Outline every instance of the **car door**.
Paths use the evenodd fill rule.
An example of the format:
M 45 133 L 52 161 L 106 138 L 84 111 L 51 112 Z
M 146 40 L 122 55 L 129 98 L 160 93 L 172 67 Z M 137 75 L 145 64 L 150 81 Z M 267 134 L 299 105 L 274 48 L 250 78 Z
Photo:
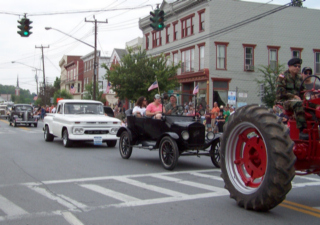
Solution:
M 57 109 L 57 111 L 54 115 L 53 113 L 52 120 L 52 124 L 53 132 L 55 136 L 61 137 L 62 121 L 64 115 L 63 114 L 63 104 L 58 104 Z

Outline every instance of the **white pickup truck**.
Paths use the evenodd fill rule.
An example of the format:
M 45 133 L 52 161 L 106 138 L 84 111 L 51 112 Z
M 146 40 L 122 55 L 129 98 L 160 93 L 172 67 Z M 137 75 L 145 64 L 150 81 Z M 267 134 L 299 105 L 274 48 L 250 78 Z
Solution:
M 119 119 L 107 116 L 104 113 L 102 102 L 90 100 L 60 100 L 57 105 L 56 112 L 47 114 L 44 119 L 44 137 L 45 141 L 50 142 L 54 140 L 54 137 L 62 138 L 64 147 L 71 147 L 75 141 L 91 141 L 96 145 L 100 145 L 105 141 L 109 147 L 114 147 L 119 139 L 116 134 L 121 125 L 121 121 Z

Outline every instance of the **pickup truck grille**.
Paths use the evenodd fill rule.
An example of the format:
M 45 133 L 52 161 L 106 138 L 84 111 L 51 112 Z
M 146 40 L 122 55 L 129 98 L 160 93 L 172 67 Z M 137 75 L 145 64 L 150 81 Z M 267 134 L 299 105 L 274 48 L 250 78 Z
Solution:
M 83 133 L 90 135 L 103 134 L 107 134 L 110 132 L 107 130 L 87 130 Z

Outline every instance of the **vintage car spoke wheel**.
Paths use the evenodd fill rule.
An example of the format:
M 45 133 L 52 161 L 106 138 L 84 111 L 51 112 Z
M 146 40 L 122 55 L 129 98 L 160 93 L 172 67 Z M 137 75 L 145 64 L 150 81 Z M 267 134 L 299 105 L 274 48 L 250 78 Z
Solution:
M 167 137 L 163 137 L 160 143 L 159 152 L 159 156 L 162 164 L 165 169 L 169 170 L 173 170 L 177 164 L 179 156 L 179 152 L 178 147 L 175 141 L 170 137 L 166 136 Z
M 294 145 L 290 138 L 288 128 L 273 114 L 269 113 L 267 109 L 254 105 L 241 107 L 235 114 L 229 117 L 229 121 L 224 125 L 224 132 L 221 141 L 221 176 L 225 183 L 225 187 L 230 193 L 230 197 L 235 199 L 238 205 L 247 209 L 252 209 L 258 211 L 266 211 L 272 209 L 283 201 L 291 188 L 291 182 L 295 174 L 294 165 L 296 158 L 292 150 Z
M 108 147 L 115 147 L 115 146 L 117 142 L 117 140 L 108 140 L 110 141 L 106 141 Z
M 49 128 L 47 124 L 45 127 L 44 134 L 44 138 L 46 142 L 52 142 L 54 140 L 54 136 L 53 135 L 49 133 Z
M 63 145 L 66 147 L 71 147 L 73 143 L 69 138 L 68 134 L 68 130 L 66 129 L 64 129 L 63 134 Z
M 127 131 L 123 131 L 125 132 L 122 132 L 121 137 L 120 135 L 119 148 L 120 154 L 123 159 L 129 159 L 132 153 L 132 147 L 130 147 L 130 143 L 129 134 Z
M 215 141 L 214 142 L 211 146 L 210 155 L 211 153 L 211 159 L 212 163 L 216 166 L 214 167 L 220 168 L 220 141 L 219 139 Z

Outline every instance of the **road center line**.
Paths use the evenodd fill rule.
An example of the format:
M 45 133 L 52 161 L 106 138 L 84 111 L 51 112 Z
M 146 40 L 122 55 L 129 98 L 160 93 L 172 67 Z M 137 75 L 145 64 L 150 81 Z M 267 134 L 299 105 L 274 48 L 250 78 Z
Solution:
M 293 202 L 285 200 L 278 206 L 280 206 L 293 210 L 310 215 L 320 218 L 320 211 L 319 209 L 308 206 Z

